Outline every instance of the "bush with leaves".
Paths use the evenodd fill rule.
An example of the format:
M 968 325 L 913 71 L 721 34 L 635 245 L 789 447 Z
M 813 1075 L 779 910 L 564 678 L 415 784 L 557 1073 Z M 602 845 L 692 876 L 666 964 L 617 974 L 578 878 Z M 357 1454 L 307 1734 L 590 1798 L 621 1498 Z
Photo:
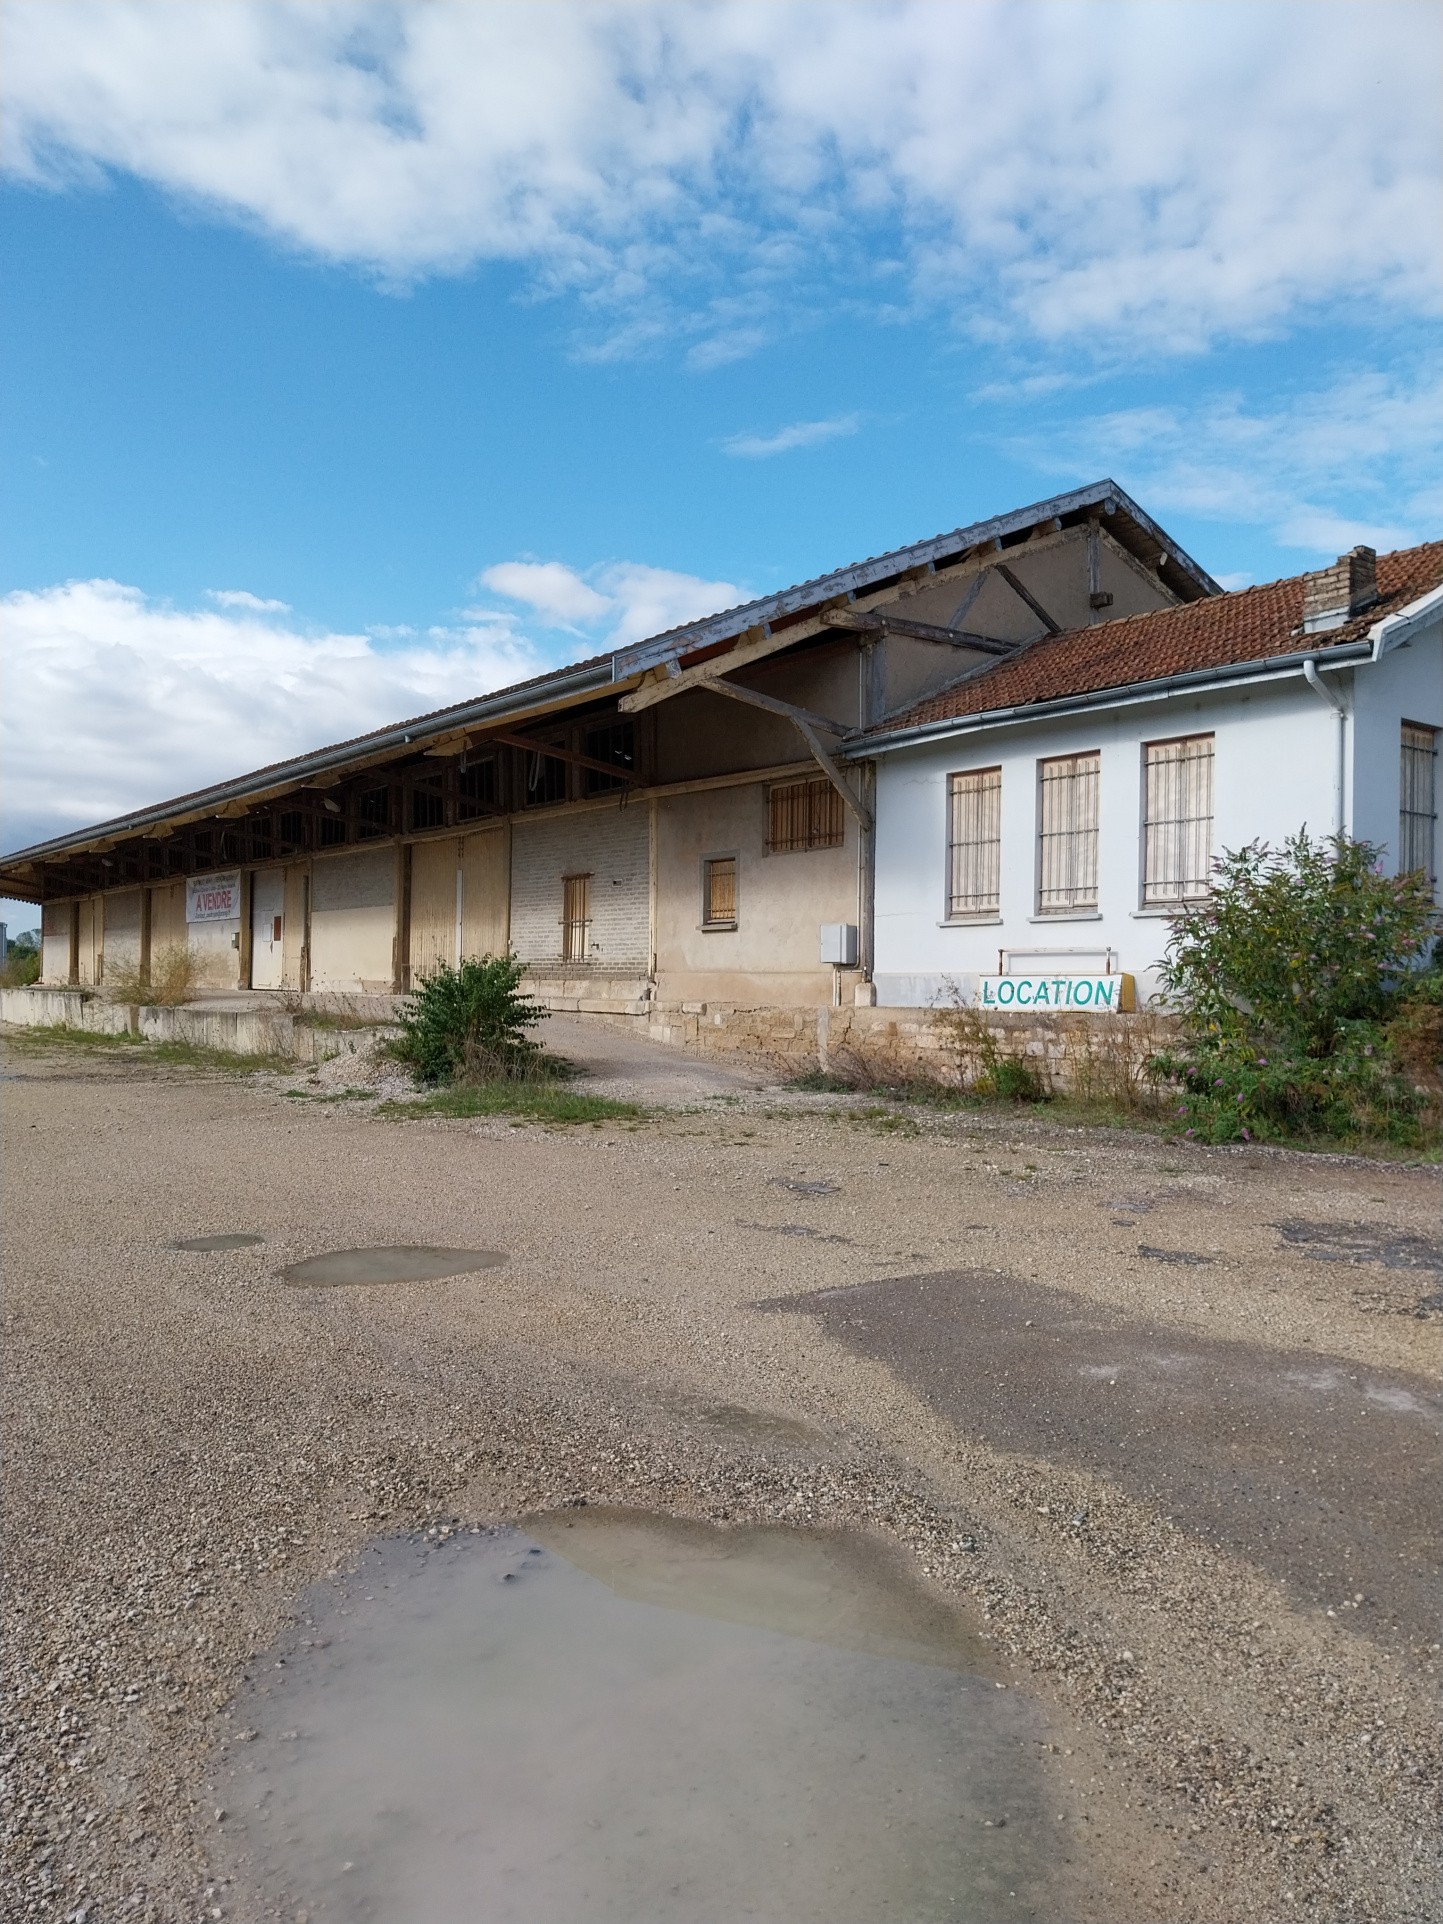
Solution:
M 535 1069 L 541 1054 L 540 1045 L 526 1033 L 545 1013 L 520 987 L 526 966 L 510 954 L 466 960 L 457 967 L 441 964 L 433 970 L 407 1000 L 398 1017 L 401 1033 L 394 1052 L 411 1065 L 423 1083 L 522 1076 Z
M 1384 1136 L 1408 1143 L 1420 1140 L 1430 1099 L 1416 1060 L 1431 1028 L 1424 1014 L 1436 971 L 1425 966 L 1436 941 L 1437 916 L 1427 879 L 1417 872 L 1395 877 L 1382 873 L 1378 846 L 1344 836 L 1314 839 L 1304 831 L 1275 851 L 1259 841 L 1218 859 L 1211 896 L 1176 918 L 1161 973 L 1164 993 L 1183 1015 L 1182 1045 L 1155 1058 L 1155 1070 L 1179 1089 L 1178 1114 L 1188 1133 L 1213 1142 L 1287 1135 Z

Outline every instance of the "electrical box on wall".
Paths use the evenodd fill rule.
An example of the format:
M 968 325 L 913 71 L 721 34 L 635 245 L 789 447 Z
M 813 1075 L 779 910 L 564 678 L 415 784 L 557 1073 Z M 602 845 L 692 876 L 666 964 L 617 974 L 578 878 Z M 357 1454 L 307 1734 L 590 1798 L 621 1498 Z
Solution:
M 858 951 L 858 930 L 855 924 L 839 923 L 820 925 L 820 961 L 824 964 L 850 968 L 856 966 Z

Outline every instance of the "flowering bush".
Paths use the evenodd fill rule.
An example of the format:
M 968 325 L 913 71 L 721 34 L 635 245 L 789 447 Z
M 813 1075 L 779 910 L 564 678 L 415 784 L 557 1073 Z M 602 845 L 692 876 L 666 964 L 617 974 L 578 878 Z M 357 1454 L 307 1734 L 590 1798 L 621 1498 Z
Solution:
M 1431 1099 L 1426 1054 L 1436 1044 L 1439 971 L 1429 966 L 1438 925 L 1431 889 L 1422 874 L 1384 875 L 1378 846 L 1341 835 L 1315 841 L 1304 831 L 1277 851 L 1257 842 L 1217 860 L 1212 896 L 1177 916 L 1161 973 L 1165 993 L 1184 1018 L 1183 1042 L 1155 1059 L 1154 1069 L 1178 1089 L 1178 1118 L 1189 1133 L 1214 1142 L 1304 1132 L 1340 1136 L 1368 1134 L 1418 1141 Z

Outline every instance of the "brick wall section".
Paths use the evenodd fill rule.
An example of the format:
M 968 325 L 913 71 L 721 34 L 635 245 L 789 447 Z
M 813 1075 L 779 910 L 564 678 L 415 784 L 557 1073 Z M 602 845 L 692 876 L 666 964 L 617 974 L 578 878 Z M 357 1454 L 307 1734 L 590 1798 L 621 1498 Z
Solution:
M 560 966 L 562 945 L 563 876 L 590 873 L 590 961 L 597 969 L 647 970 L 649 934 L 649 818 L 645 807 L 614 808 L 516 820 L 513 832 L 511 883 L 511 941 L 520 959 L 555 971 Z

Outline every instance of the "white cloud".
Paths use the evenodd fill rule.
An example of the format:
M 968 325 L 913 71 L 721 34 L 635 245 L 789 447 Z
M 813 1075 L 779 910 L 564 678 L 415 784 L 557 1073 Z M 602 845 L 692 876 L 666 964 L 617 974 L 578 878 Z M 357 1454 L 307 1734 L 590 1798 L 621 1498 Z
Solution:
M 735 605 L 747 597 L 738 585 L 632 562 L 606 564 L 581 574 L 561 563 L 508 562 L 488 568 L 480 578 L 484 585 L 510 599 L 520 601 L 550 626 L 588 634 L 597 646 L 622 647 L 681 624 Z
M 207 598 L 222 607 L 242 609 L 257 613 L 291 613 L 290 605 L 281 600 L 260 598 L 246 590 L 207 590 Z
M 592 623 L 608 612 L 611 602 L 584 581 L 574 570 L 558 562 L 542 563 L 515 561 L 495 565 L 482 573 L 481 581 L 495 592 L 528 606 L 551 624 L 565 626 Z
M 1182 347 L 1275 329 L 1317 303 L 1434 312 L 1439 295 L 1439 9 L 1402 0 L 1289 0 L 1247 6 L 1112 0 L 1064 5 L 857 0 L 855 4 L 374 4 L 367 0 L 176 6 L 148 0 L 9 0 L 5 72 L 7 164 L 22 178 L 61 187 L 127 171 L 295 248 L 400 281 L 493 259 L 526 263 L 544 288 L 581 291 L 596 322 L 595 354 L 632 352 L 674 330 L 701 367 L 746 353 L 841 286 L 848 300 L 942 301 L 983 337 L 1142 340 Z
M 6 696 L 0 728 L 8 789 L 3 847 L 21 846 L 481 692 L 540 671 L 547 664 L 531 644 L 497 621 L 431 631 L 424 642 L 383 649 L 364 635 L 303 633 L 251 611 L 180 610 L 147 598 L 138 588 L 92 579 L 6 595 L 0 603 L 6 640 Z
M 1278 545 L 1329 558 L 1362 541 L 1384 551 L 1435 537 L 1443 508 L 1436 484 L 1443 458 L 1443 375 L 1367 370 L 1338 373 L 1328 386 L 1283 397 L 1269 410 L 1250 408 L 1236 395 L 1210 396 L 1191 406 L 1133 408 L 1081 419 L 1057 420 L 1016 447 L 1042 468 L 1071 476 L 1110 473 L 1158 513 L 1183 510 L 1210 520 L 1251 523 L 1270 529 Z
M 731 456 L 750 459 L 762 459 L 856 434 L 861 418 L 855 413 L 829 419 L 794 423 L 767 435 L 738 433 L 722 441 L 723 451 Z

